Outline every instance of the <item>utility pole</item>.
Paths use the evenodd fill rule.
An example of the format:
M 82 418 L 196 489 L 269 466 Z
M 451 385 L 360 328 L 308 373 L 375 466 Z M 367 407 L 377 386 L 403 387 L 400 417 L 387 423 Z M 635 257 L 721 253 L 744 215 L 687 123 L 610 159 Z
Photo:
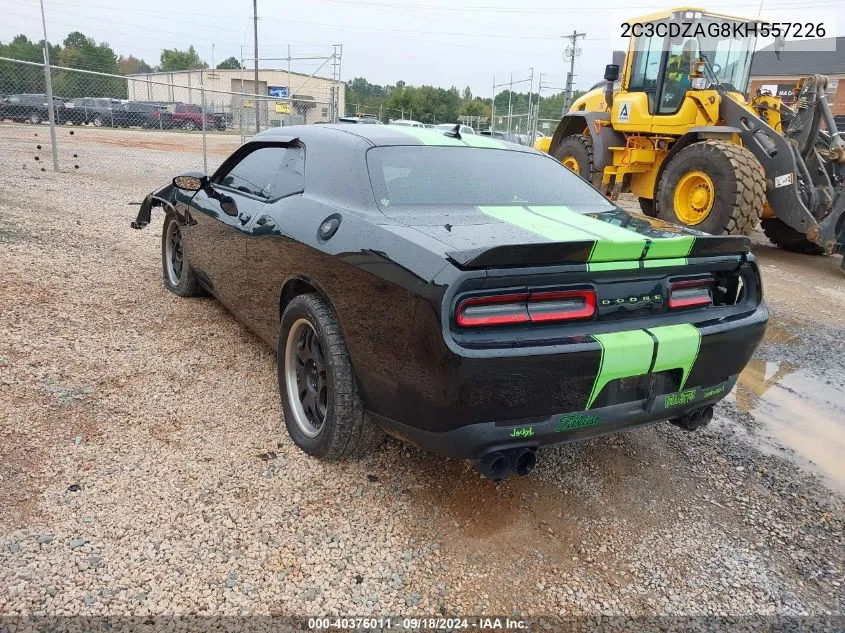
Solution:
M 533 93 L 534 67 L 530 67 L 530 78 L 528 98 L 528 117 L 526 123 L 526 133 L 529 137 L 530 141 L 533 142 L 533 130 L 532 132 L 533 110 L 532 103 Z
M 572 34 L 564 37 L 570 41 L 571 45 L 565 49 L 564 56 L 564 60 L 569 59 L 570 63 L 570 69 L 567 76 L 562 115 L 568 111 L 572 101 L 572 91 L 574 75 L 574 67 L 576 57 L 580 56 L 581 50 L 577 46 L 578 38 L 586 38 L 586 33 L 579 33 L 574 29 Z
M 48 104 L 48 114 L 50 129 L 52 158 L 55 171 L 59 172 L 56 138 L 55 123 L 55 105 L 53 99 L 49 53 L 49 48 L 47 35 L 45 13 L 43 0 L 41 0 L 40 5 L 41 10 L 44 39 L 44 51 L 43 49 L 45 79 Z
M 260 123 L 258 95 L 259 87 L 259 65 L 258 42 L 258 27 L 257 4 L 257 0 L 253 0 L 254 16 L 254 91 L 255 95 L 254 100 L 255 120 L 256 132 L 260 132 Z

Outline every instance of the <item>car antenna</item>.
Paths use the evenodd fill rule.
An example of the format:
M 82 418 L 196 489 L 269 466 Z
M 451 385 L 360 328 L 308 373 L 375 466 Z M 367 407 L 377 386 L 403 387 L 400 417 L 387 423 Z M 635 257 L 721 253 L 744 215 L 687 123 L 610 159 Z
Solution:
M 461 140 L 460 130 L 461 124 L 457 123 L 453 129 L 444 133 L 445 136 L 451 137 L 456 139 Z

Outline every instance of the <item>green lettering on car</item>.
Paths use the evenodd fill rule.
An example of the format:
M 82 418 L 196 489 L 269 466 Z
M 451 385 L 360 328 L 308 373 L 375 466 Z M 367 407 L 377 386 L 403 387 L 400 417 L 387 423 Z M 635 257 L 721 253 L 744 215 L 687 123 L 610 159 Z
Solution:
M 558 420 L 555 430 L 557 433 L 575 429 L 594 425 L 601 422 L 601 417 L 594 415 L 579 414 L 569 414 L 561 416 Z
M 692 388 L 687 390 L 665 395 L 664 398 L 664 407 L 667 408 L 688 404 L 696 400 L 696 397 L 698 392 L 697 388 Z

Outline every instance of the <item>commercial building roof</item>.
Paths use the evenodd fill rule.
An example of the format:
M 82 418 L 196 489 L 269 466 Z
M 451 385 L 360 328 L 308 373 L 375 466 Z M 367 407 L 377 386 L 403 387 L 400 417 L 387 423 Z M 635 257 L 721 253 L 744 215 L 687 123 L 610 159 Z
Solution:
M 774 45 L 767 46 L 755 53 L 751 69 L 751 77 L 778 76 L 801 76 L 813 74 L 820 74 L 833 75 L 845 74 L 845 37 L 817 39 L 814 45 L 820 48 L 830 48 L 829 43 L 835 39 L 835 51 L 829 50 L 794 50 L 799 47 L 805 47 L 807 43 L 794 40 L 787 41 L 779 61 L 776 56 Z

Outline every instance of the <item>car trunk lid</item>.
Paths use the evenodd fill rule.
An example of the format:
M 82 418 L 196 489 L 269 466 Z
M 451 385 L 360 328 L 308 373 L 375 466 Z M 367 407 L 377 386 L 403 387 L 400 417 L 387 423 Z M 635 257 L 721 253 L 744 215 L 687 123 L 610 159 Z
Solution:
M 506 206 L 484 206 L 456 209 L 430 209 L 410 212 L 392 211 L 386 215 L 443 243 L 446 256 L 458 267 L 468 269 L 571 264 L 586 264 L 590 270 L 649 267 L 649 262 L 661 261 L 661 266 L 669 265 L 671 259 L 681 266 L 690 257 L 741 255 L 750 252 L 750 244 L 747 238 L 739 236 L 713 236 L 679 227 L 636 213 L 631 213 L 620 208 L 597 212 L 577 212 L 565 206 L 510 205 Z

